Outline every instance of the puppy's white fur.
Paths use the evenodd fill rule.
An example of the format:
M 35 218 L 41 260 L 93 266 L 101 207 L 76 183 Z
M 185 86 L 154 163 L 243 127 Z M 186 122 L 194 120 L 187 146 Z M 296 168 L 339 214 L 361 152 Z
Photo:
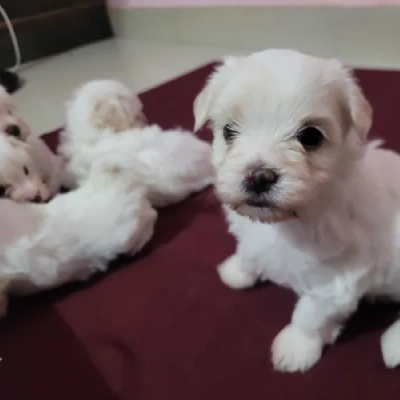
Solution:
M 197 128 L 211 119 L 214 132 L 213 161 L 216 172 L 216 191 L 224 204 L 230 232 L 237 238 L 237 252 L 219 267 L 220 278 L 229 286 L 239 289 L 252 286 L 258 280 L 269 280 L 294 290 L 299 296 L 290 324 L 283 329 L 272 344 L 272 361 L 277 370 L 290 372 L 307 370 L 320 359 L 323 346 L 334 342 L 347 318 L 356 310 L 359 300 L 364 296 L 386 296 L 400 300 L 400 186 L 398 179 L 400 172 L 400 158 L 396 153 L 365 144 L 372 117 L 371 108 L 349 72 L 337 60 L 323 60 L 288 50 L 267 50 L 245 57 L 231 58 L 218 68 L 196 100 L 194 108 Z M 254 166 L 274 169 L 278 174 L 278 180 L 262 198 L 266 207 L 252 207 L 242 186 L 247 173 Z M 388 367 L 400 364 L 400 323 L 396 322 L 382 338 L 383 359 Z M 321 146 L 313 151 L 306 151 L 297 138 L 299 133 L 306 126 L 315 126 L 325 135 Z M 233 126 L 237 132 L 229 144 L 224 140 L 223 129 L 226 124 Z
M 108 262 L 121 253 L 134 254 L 142 248 L 152 236 L 157 214 L 151 207 L 145 196 L 145 187 L 131 177 L 130 173 L 117 164 L 101 162 L 93 168 L 90 176 L 83 186 L 72 192 L 59 195 L 47 204 L 20 204 L 7 200 L 0 200 L 0 220 L 2 228 L 0 234 L 0 309 L 5 312 L 8 294 L 24 295 L 55 287 L 71 281 L 86 279 L 96 272 L 105 270 Z
M 42 139 L 34 135 L 29 135 L 26 140 L 26 144 L 28 145 L 28 149 L 29 155 L 35 164 L 36 168 L 41 180 L 47 188 L 50 198 L 54 197 L 59 192 L 62 182 L 64 163 L 62 158 L 52 152 Z
M 66 173 L 68 186 L 75 186 L 84 182 L 94 161 L 105 154 L 112 155 L 146 185 L 149 199 L 154 207 L 160 207 L 180 201 L 192 193 L 201 190 L 211 183 L 213 172 L 211 161 L 211 148 L 209 144 L 196 138 L 192 133 L 178 129 L 163 131 L 158 125 L 143 126 L 142 107 L 136 94 L 118 82 L 110 81 L 94 81 L 85 85 L 78 91 L 67 112 L 67 128 L 61 139 L 60 151 L 67 160 Z M 136 164 L 140 160 L 139 168 Z M 100 125 L 97 121 L 103 121 Z

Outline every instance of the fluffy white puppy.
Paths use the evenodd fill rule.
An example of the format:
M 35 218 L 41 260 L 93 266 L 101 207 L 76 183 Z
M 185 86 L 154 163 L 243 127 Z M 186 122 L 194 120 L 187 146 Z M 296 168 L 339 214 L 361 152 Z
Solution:
M 110 133 L 116 133 L 137 127 L 144 126 L 146 121 L 143 111 L 143 105 L 137 94 L 131 89 L 123 85 L 121 82 L 112 80 L 94 80 L 86 83 L 77 89 L 67 108 L 67 129 L 69 132 L 66 140 L 74 138 L 75 134 L 82 143 L 94 143 L 99 139 L 99 135 Z
M 16 108 L 12 98 L 0 84 L 0 132 L 4 133 L 11 136 L 22 140 L 26 140 L 30 133 L 29 127 L 22 118 L 17 115 Z
M 67 160 L 66 170 L 67 182 L 72 187 L 81 184 L 87 177 L 93 162 L 104 154 L 114 154 L 115 159 L 131 170 L 136 178 L 140 177 L 148 190 L 148 196 L 153 206 L 160 207 L 181 201 L 194 192 L 200 191 L 212 182 L 213 170 L 211 163 L 211 148 L 209 144 L 196 138 L 192 133 L 178 129 L 164 131 L 157 125 L 143 127 L 142 109 L 136 94 L 119 83 L 112 81 L 94 81 L 85 85 L 79 90 L 70 105 L 67 115 L 67 128 L 61 138 L 60 152 Z
M 122 253 L 135 254 L 148 242 L 152 235 L 157 214 L 151 207 L 145 196 L 145 187 L 130 177 L 130 171 L 125 170 L 116 163 L 102 162 L 94 167 L 88 179 L 82 187 L 70 193 L 58 195 L 48 204 L 20 204 L 7 200 L 0 200 L 0 223 L 2 227 L 0 234 L 0 310 L 5 313 L 8 294 L 23 295 L 51 288 L 76 280 L 85 280 L 96 272 L 105 270 L 108 262 Z
M 277 336 L 272 346 L 272 359 L 275 369 L 290 372 L 307 370 L 320 359 L 324 345 L 334 343 L 347 319 L 356 309 L 360 299 L 367 295 L 400 298 L 400 158 L 396 153 L 365 144 L 372 117 L 371 108 L 348 70 L 335 60 L 323 60 L 289 50 L 267 50 L 246 57 L 230 58 L 217 69 L 195 101 L 194 109 L 197 129 L 210 119 L 214 131 L 213 162 L 216 172 L 216 193 L 223 202 L 230 230 L 237 240 L 237 252 L 218 267 L 222 282 L 235 289 L 247 288 L 259 281 L 269 280 L 294 290 L 299 296 L 291 321 Z M 400 320 L 382 336 L 383 359 L 389 368 L 400 364 Z
M 120 133 L 117 139 L 113 137 L 106 137 L 96 145 L 87 149 L 84 157 L 90 164 L 105 154 L 113 153 L 116 159 L 132 172 L 132 176 L 140 180 L 146 185 L 148 198 L 154 207 L 162 207 L 182 201 L 192 193 L 200 191 L 212 183 L 213 173 L 211 162 L 211 148 L 209 144 L 194 137 L 192 133 L 179 129 L 163 131 L 158 125 L 151 125 L 146 127 L 127 131 Z M 84 182 L 84 176 L 79 182 Z
M 63 185 L 72 188 L 77 187 L 79 181 L 86 178 L 92 161 L 87 159 L 87 150 L 105 138 L 114 137 L 117 133 L 131 129 L 144 126 L 146 122 L 142 102 L 134 91 L 126 87 L 120 82 L 112 80 L 96 80 L 88 82 L 77 89 L 71 101 L 68 101 L 66 127 L 60 136 L 60 145 L 58 151 L 67 161 L 63 178 Z

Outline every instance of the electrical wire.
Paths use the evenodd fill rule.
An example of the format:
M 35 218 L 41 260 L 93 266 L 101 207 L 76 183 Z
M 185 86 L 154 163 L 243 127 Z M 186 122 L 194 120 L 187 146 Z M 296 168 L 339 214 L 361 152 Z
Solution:
M 14 50 L 15 58 L 16 61 L 14 66 L 10 69 L 11 71 L 16 72 L 18 71 L 21 65 L 21 53 L 17 37 L 16 36 L 12 23 L 3 7 L 0 4 L 0 13 L 1 13 L 9 31 L 10 36 L 13 46 Z

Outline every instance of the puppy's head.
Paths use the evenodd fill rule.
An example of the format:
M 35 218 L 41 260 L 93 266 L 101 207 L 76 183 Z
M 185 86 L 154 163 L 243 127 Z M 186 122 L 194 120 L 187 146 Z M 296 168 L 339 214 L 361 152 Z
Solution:
M 349 72 L 337 60 L 325 60 L 312 57 L 290 50 L 267 50 L 247 57 L 230 58 L 213 73 L 204 89 L 195 100 L 194 109 L 196 130 L 209 120 L 214 133 L 213 162 L 216 172 L 216 193 L 224 203 L 244 215 L 267 222 L 282 221 L 295 215 L 297 210 L 318 194 L 330 181 L 346 174 L 353 162 L 363 154 L 364 144 L 371 125 L 372 110 Z
M 27 137 L 30 133 L 30 130 L 26 123 L 18 116 L 16 112 L 16 108 L 12 98 L 1 85 L 0 87 L 0 131 L 4 134 L 15 138 L 20 140 L 25 141 Z
M 74 99 L 70 102 L 67 112 L 67 122 L 72 132 L 78 132 L 80 136 L 91 131 L 107 130 L 114 132 L 119 132 L 142 126 L 146 123 L 145 117 L 142 111 L 143 106 L 139 98 L 136 93 L 119 82 L 110 80 L 98 80 L 89 82 L 84 85 L 77 91 Z
M 7 198 L 19 202 L 44 202 L 48 200 L 50 195 L 48 188 L 42 181 L 34 163 L 29 154 L 28 148 L 26 144 L 17 139 L 8 137 L 4 134 L 0 134 L 0 197 Z

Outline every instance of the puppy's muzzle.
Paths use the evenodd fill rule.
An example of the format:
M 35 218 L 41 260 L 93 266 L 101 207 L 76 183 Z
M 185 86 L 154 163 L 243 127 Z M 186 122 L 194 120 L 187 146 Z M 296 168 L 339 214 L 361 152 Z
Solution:
M 268 168 L 258 168 L 249 171 L 246 176 L 244 182 L 244 188 L 247 194 L 254 196 L 259 196 L 267 193 L 271 188 L 278 180 L 278 176 L 276 172 L 272 169 Z

